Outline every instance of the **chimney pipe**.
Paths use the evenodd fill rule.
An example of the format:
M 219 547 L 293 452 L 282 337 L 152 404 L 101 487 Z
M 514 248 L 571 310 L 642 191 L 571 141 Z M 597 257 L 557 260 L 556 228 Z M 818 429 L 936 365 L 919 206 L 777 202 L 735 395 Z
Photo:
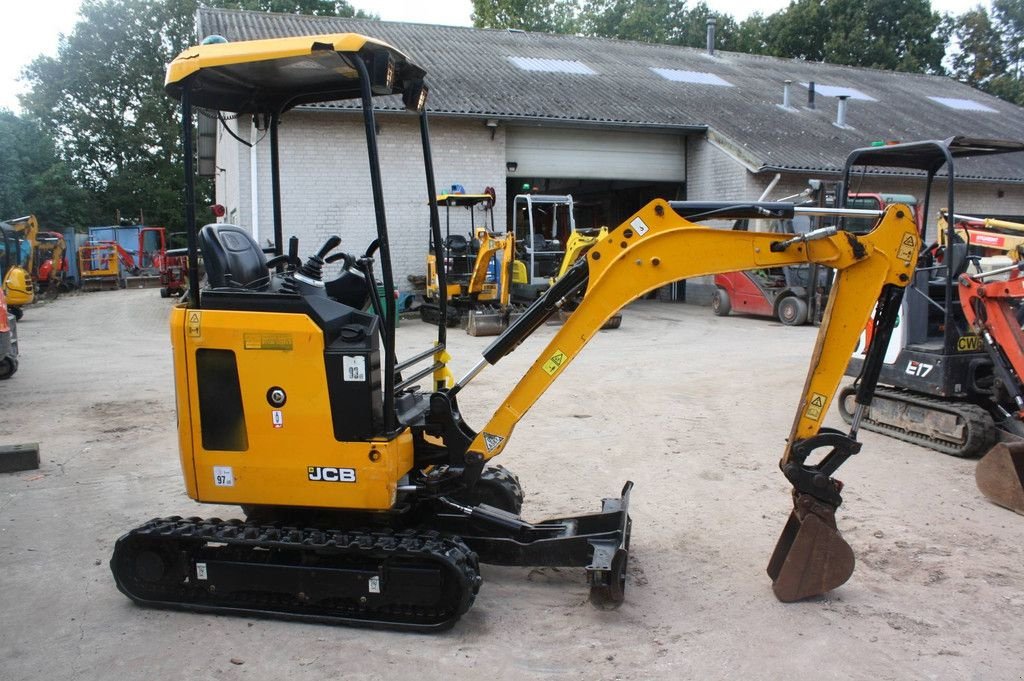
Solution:
M 848 95 L 839 95 L 838 98 L 837 118 L 835 122 L 836 127 L 846 128 L 846 111 Z
M 715 31 L 717 20 L 713 17 L 709 17 L 707 20 L 707 34 L 706 47 L 708 55 L 714 56 L 715 36 Z
M 812 110 L 815 109 L 815 85 L 814 81 L 810 81 L 808 85 L 808 101 L 807 108 Z
M 792 81 L 788 79 L 784 81 L 783 102 L 782 106 L 787 109 L 791 108 L 790 93 L 790 88 Z

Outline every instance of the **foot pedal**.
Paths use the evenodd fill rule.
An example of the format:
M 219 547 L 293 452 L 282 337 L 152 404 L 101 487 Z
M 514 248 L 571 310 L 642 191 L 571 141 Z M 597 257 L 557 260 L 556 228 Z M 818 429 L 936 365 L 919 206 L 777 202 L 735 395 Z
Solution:
M 979 489 L 986 498 L 993 503 L 1024 515 L 1024 442 L 1011 442 L 1007 443 L 997 443 L 978 463 L 976 469 L 976 482 Z
M 773 590 L 779 601 L 792 602 L 823 594 L 844 584 L 852 574 L 855 563 L 853 551 L 836 527 L 833 508 L 806 494 L 798 494 L 792 511 L 774 550 L 767 569 L 768 575 L 773 579 Z

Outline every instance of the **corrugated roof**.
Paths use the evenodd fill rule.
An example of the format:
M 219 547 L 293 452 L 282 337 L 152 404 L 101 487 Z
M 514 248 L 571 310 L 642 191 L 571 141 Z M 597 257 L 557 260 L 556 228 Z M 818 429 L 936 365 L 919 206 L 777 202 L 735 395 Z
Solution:
M 389 42 L 427 70 L 431 91 L 428 107 L 432 115 L 471 116 L 578 126 L 616 125 L 685 130 L 708 130 L 709 139 L 755 168 L 838 173 L 848 152 L 877 140 L 941 139 L 957 135 L 1018 139 L 1024 136 L 1024 110 L 946 77 L 901 73 L 718 51 L 712 56 L 701 49 L 564 35 L 200 8 L 197 23 L 200 38 L 214 33 L 235 40 L 354 31 Z M 847 100 L 846 130 L 833 125 L 838 100 L 818 93 L 815 110 L 806 110 L 806 89 L 792 87 L 793 112 L 780 108 L 784 80 L 795 83 L 820 82 L 834 88 L 858 92 L 877 101 Z M 1024 182 L 1024 153 L 975 161 L 958 161 L 958 176 Z M 509 57 L 582 62 L 596 75 L 521 70 Z M 714 74 L 735 87 L 709 87 L 705 84 L 669 81 L 652 69 L 666 69 Z M 956 111 L 929 98 L 970 99 L 996 112 Z M 400 101 L 379 103 L 382 108 L 402 109 Z

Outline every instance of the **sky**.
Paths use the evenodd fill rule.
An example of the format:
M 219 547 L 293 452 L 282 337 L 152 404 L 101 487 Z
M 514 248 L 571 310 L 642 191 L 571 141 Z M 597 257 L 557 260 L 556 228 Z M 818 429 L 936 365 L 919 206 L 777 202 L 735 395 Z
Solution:
M 19 2 L 16 10 L 7 13 L 0 25 L 0 107 L 18 112 L 19 107 L 16 95 L 24 91 L 25 85 L 17 81 L 21 70 L 40 54 L 55 55 L 60 34 L 67 34 L 73 30 L 81 0 L 35 0 L 30 2 Z M 470 26 L 471 0 L 349 0 L 354 7 L 378 14 L 383 20 Z M 771 14 L 787 6 L 790 0 L 705 0 L 712 10 L 730 14 L 741 21 L 754 11 Z M 988 5 L 988 0 L 938 0 L 932 0 L 933 9 L 942 12 L 961 13 L 980 3 Z

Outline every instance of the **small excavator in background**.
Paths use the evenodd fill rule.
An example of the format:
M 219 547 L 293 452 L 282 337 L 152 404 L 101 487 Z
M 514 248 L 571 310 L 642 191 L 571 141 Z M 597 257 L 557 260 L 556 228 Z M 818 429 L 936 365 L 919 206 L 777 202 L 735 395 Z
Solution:
M 22 308 L 35 302 L 35 286 L 32 277 L 35 245 L 39 227 L 36 217 L 32 215 L 0 221 L 0 244 L 3 250 L 0 254 L 0 278 L 8 310 L 19 321 L 23 315 Z
M 1024 248 L 1024 223 L 998 218 L 961 215 L 955 215 L 954 233 L 957 238 L 968 245 L 968 254 L 973 256 L 988 257 L 1006 256 L 1013 261 L 1019 261 Z M 939 248 L 945 248 L 948 239 L 947 214 L 941 210 L 938 224 Z
M 968 274 L 968 244 L 956 236 L 956 224 L 943 222 L 945 247 L 936 242 L 922 252 L 920 263 L 904 299 L 899 322 L 886 351 L 874 400 L 859 422 L 864 428 L 960 457 L 983 457 L 979 467 L 979 484 L 990 499 L 996 488 L 1004 490 L 1001 505 L 1019 509 L 1024 479 L 1024 459 L 1016 448 L 996 447 L 998 441 L 1024 439 L 1024 424 L 1020 417 L 1018 376 L 1007 370 L 1009 353 L 1015 353 L 1019 337 L 1003 328 L 999 334 L 989 329 L 986 337 L 978 333 L 997 311 L 981 303 L 990 289 L 980 287 L 978 281 Z M 933 140 L 854 150 L 846 162 L 843 187 L 849 187 L 852 168 L 868 166 L 917 170 L 927 174 L 923 214 L 928 214 L 934 177 L 944 167 L 949 178 L 942 215 L 955 215 L 955 159 L 1024 151 L 1024 142 L 955 137 L 944 140 Z M 856 417 L 858 383 L 844 389 L 838 402 L 841 415 L 850 424 Z M 865 349 L 871 345 L 871 326 L 867 327 L 847 370 L 848 375 L 857 376 L 866 362 Z M 980 478 L 1000 478 L 999 485 L 985 484 Z M 1000 307 L 1008 300 L 1003 294 Z
M 514 235 L 509 233 L 502 235 L 495 230 L 493 213 L 495 197 L 494 193 L 471 194 L 452 192 L 436 196 L 436 202 L 445 207 L 445 234 L 442 242 L 436 244 L 431 237 L 427 258 L 426 290 L 420 312 L 423 321 L 436 324 L 439 318 L 441 292 L 439 263 L 443 263 L 445 273 L 446 323 L 450 326 L 466 325 L 467 333 L 476 336 L 498 335 L 515 318 L 516 312 L 510 301 L 511 271 L 514 254 Z M 465 208 L 470 220 L 469 231 L 465 233 L 452 233 L 452 211 L 457 208 Z M 478 207 L 488 215 L 489 226 L 476 226 L 474 216 Z
M 550 284 L 554 285 L 555 281 L 566 274 L 570 267 L 577 261 L 585 256 L 587 251 L 595 245 L 607 238 L 609 231 L 605 225 L 595 230 L 591 229 L 576 229 L 570 234 L 566 243 L 564 256 L 558 272 L 551 280 Z M 563 323 L 579 304 L 579 297 L 567 297 L 561 304 L 558 314 L 558 319 Z M 601 328 L 603 330 L 620 328 L 622 321 L 622 315 L 620 310 L 607 320 Z
M 816 263 L 836 270 L 835 282 L 779 466 L 792 488 L 792 510 L 767 567 L 774 592 L 784 602 L 821 595 L 845 583 L 855 567 L 853 551 L 836 526 L 843 485 L 832 476 L 860 448 L 857 425 L 872 396 L 884 352 L 921 245 L 909 207 L 895 204 L 875 214 L 876 226 L 862 235 L 831 227 L 799 235 L 725 231 L 698 226 L 703 219 L 787 218 L 806 210 L 841 219 L 842 210 L 768 202 L 684 202 L 653 200 L 595 244 L 488 346 L 470 372 L 455 382 L 446 346 L 447 296 L 438 296 L 437 336 L 430 346 L 400 361 L 396 353 L 397 302 L 375 294 L 378 267 L 385 291 L 394 287 L 373 97 L 397 95 L 419 119 L 432 243 L 443 244 L 430 149 L 425 72 L 395 48 L 358 34 L 334 34 L 230 43 L 218 37 L 186 50 L 168 66 L 165 90 L 181 102 L 185 224 L 188 230 L 188 296 L 172 310 L 170 322 L 180 457 L 187 495 L 200 502 L 241 506 L 247 520 L 156 517 L 118 538 L 110 564 L 118 589 L 144 606 L 426 632 L 449 628 L 472 606 L 482 582 L 478 563 L 583 567 L 594 603 L 615 606 L 624 600 L 631 537 L 630 481 L 597 512 L 530 523 L 520 516 L 524 493 L 514 474 L 489 462 L 505 449 L 516 425 L 612 315 L 632 300 L 667 283 L 722 271 Z M 348 99 L 361 103 L 378 237 L 359 255 L 334 252 L 342 241 L 334 235 L 303 261 L 295 237 L 284 252 L 280 195 L 274 194 L 274 254 L 269 260 L 247 230 L 220 222 L 196 228 L 193 107 L 245 115 L 269 129 L 272 164 L 279 157 L 277 127 L 283 114 L 302 104 Z M 515 350 L 558 309 L 564 299 L 582 294 L 579 304 L 479 431 L 469 426 L 459 407 L 471 384 L 481 372 Z M 875 308 L 871 344 L 859 382 L 855 425 L 846 433 L 822 425 L 858 336 Z M 344 261 L 338 278 L 323 282 L 323 265 Z M 201 290 L 197 272 L 201 251 L 209 282 Z M 437 267 L 439 291 L 447 290 L 446 267 Z
M 1021 305 L 1024 301 L 1024 260 L 1014 264 L 979 273 L 961 273 L 958 282 L 959 301 L 967 322 L 977 335 L 992 364 L 993 375 L 999 386 L 1001 402 L 1010 406 L 1010 417 L 1018 423 L 1024 423 L 1024 333 L 1021 326 Z M 980 490 L 990 501 L 1024 515 L 1024 432 L 1015 429 L 1010 436 L 1001 438 L 981 459 L 976 468 L 976 481 Z
M 569 195 L 520 194 L 515 196 L 513 202 L 513 233 L 515 237 L 516 259 L 513 268 L 511 295 L 514 300 L 528 304 L 537 299 L 551 284 L 565 261 L 565 245 L 576 230 L 573 196 Z
M 67 279 L 68 267 L 66 256 L 66 243 L 63 235 L 59 232 L 47 231 L 41 231 L 37 234 L 34 259 L 35 270 L 33 274 L 37 292 L 49 298 L 53 298 L 60 292 L 66 291 L 68 287 Z

